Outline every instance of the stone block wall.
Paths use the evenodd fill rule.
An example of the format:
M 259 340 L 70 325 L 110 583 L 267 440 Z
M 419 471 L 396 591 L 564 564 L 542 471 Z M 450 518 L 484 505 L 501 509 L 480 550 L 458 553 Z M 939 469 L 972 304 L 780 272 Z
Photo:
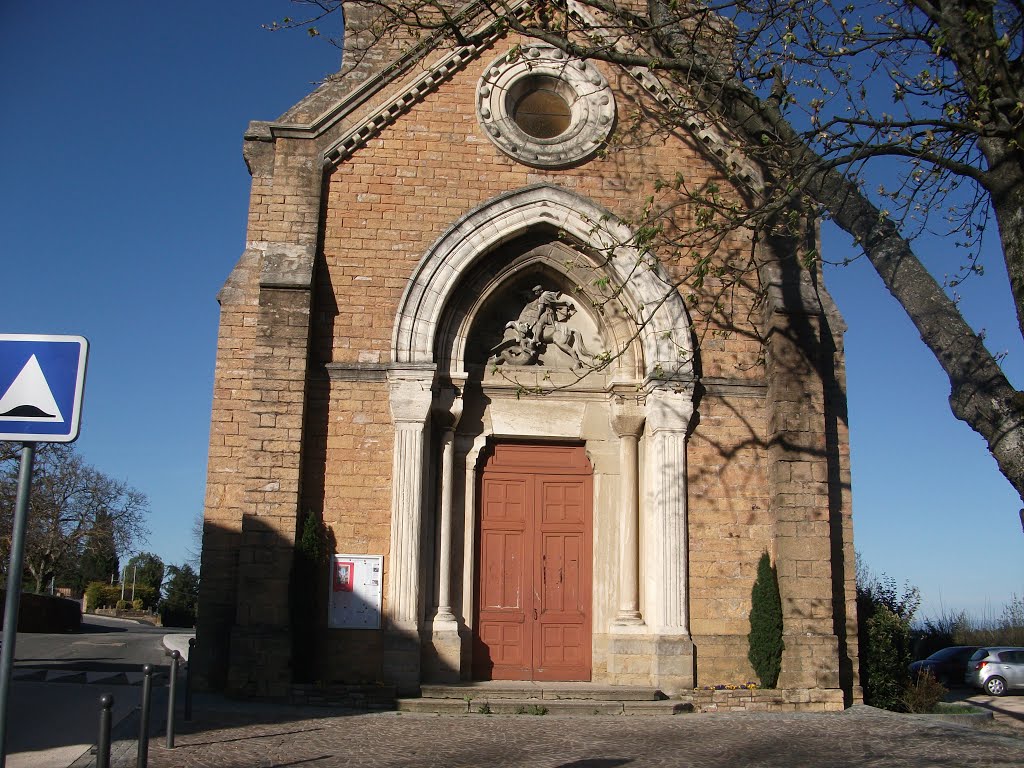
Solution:
M 520 41 L 506 39 L 411 106 L 406 114 L 342 163 L 323 170 L 319 154 L 334 135 L 276 139 L 267 127 L 255 123 L 247 136 L 246 157 L 253 175 L 247 248 L 221 294 L 221 317 L 211 434 L 199 644 L 207 684 L 266 694 L 279 692 L 288 677 L 288 611 L 265 610 L 260 603 L 285 601 L 297 520 L 308 511 L 323 517 L 336 552 L 385 555 L 385 581 L 390 578 L 391 471 L 394 428 L 388 406 L 387 372 L 396 312 L 406 286 L 423 254 L 459 217 L 502 192 L 544 182 L 572 190 L 628 221 L 637 216 L 658 180 L 682 174 L 693 188 L 722 174 L 689 138 L 628 129 L 625 118 L 609 149 L 596 158 L 564 170 L 537 170 L 503 156 L 482 134 L 474 109 L 477 79 L 488 62 Z M 779 564 L 790 632 L 816 634 L 790 666 L 817 665 L 844 631 L 856 637 L 841 343 L 837 329 L 814 327 L 810 362 L 786 346 L 786 328 L 767 324 L 783 340 L 767 351 L 750 319 L 757 300 L 752 290 L 739 287 L 727 312 L 715 309 L 718 278 L 709 276 L 691 304 L 702 380 L 688 444 L 689 615 L 699 682 L 744 682 L 753 676 L 745 657 L 750 595 L 761 551 L 770 551 Z M 326 680 L 369 683 L 379 678 L 385 648 L 379 632 L 328 631 L 321 671 Z M 633 81 L 605 69 L 615 91 L 620 116 L 631 115 L 646 97 Z M 284 118 L 307 122 L 346 89 L 333 82 Z M 264 684 L 241 671 L 262 654 L 258 647 L 274 647 L 275 660 Z M 737 234 L 722 249 L 738 261 L 754 246 Z M 668 259 L 664 267 L 676 278 L 688 273 L 688 255 Z M 333 132 L 356 125 L 373 104 L 355 107 Z M 836 680 L 814 674 L 796 684 L 836 686 Z M 613 675 L 603 664 L 595 646 L 595 675 Z M 379 67 L 370 61 L 359 82 Z M 595 628 L 596 645 L 608 640 Z

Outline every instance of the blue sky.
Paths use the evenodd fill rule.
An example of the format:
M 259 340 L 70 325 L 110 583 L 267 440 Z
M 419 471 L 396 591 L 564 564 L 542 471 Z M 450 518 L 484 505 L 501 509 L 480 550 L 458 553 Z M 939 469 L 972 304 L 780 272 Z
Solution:
M 268 33 L 259 26 L 293 12 L 286 0 L 36 2 L 11 0 L 0 8 L 0 141 L 6 152 L 0 171 L 0 265 L 0 333 L 64 333 L 85 335 L 92 343 L 80 448 L 88 462 L 147 493 L 151 502 L 149 549 L 171 564 L 185 561 L 192 521 L 202 508 L 218 308 L 214 297 L 244 247 L 249 178 L 241 155 L 242 133 L 250 119 L 274 119 L 311 89 L 311 84 L 337 68 L 337 49 L 298 33 Z M 920 587 L 926 614 L 966 609 L 978 614 L 997 614 L 1011 593 L 1024 594 L 1024 540 L 1018 519 L 1019 500 L 977 437 L 948 411 L 946 379 L 910 324 L 864 261 L 828 273 L 828 283 L 850 327 L 846 338 L 853 462 L 855 545 L 871 568 Z M 1024 377 L 1024 345 L 1017 330 L 1004 271 L 998 258 L 963 288 L 962 309 L 977 328 L 986 328 L 992 349 L 1009 352 L 1004 368 L 1018 386 Z M 842 237 L 826 232 L 825 254 L 835 260 L 854 250 Z M 922 245 L 940 271 L 947 248 L 940 240 Z

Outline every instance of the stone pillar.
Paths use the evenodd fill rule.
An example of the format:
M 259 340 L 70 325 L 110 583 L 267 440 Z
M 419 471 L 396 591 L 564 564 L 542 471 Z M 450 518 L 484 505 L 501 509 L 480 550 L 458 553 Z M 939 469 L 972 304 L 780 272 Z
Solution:
M 274 698 L 287 695 L 292 681 L 291 619 L 288 605 L 301 490 L 301 469 L 312 292 L 314 246 L 285 243 L 257 243 L 249 246 L 262 252 L 257 321 L 257 338 L 254 348 L 252 383 L 254 398 L 248 405 L 246 487 L 238 555 L 238 587 L 235 623 L 231 631 L 227 684 L 229 692 L 242 695 Z
M 686 455 L 687 430 L 693 412 L 692 391 L 675 392 L 660 388 L 649 394 L 646 401 L 646 417 L 649 439 L 646 451 L 648 470 L 647 519 L 647 562 L 650 572 L 648 582 L 652 587 L 645 618 L 654 628 L 655 642 L 652 675 L 654 684 L 669 694 L 692 688 L 694 684 L 694 651 L 689 631 L 688 600 L 687 478 Z
M 619 465 L 620 488 L 619 521 L 619 609 L 613 624 L 613 632 L 622 626 L 638 626 L 644 624 L 639 604 L 639 492 L 639 440 L 644 421 L 643 406 L 616 401 L 613 405 L 611 424 L 613 430 L 619 439 Z
M 385 673 L 401 693 L 410 693 L 418 690 L 420 679 L 420 656 L 421 582 L 424 477 L 426 466 L 424 442 L 432 398 L 433 366 L 389 370 L 388 374 L 391 410 L 395 429 L 392 481 L 392 511 L 387 600 L 387 629 L 385 639 L 384 662 Z
M 796 318 L 776 313 L 768 339 L 768 434 L 772 495 L 771 506 L 775 521 L 775 555 L 783 611 L 784 649 L 779 688 L 839 688 L 838 639 L 834 629 L 831 537 L 823 391 L 814 360 L 819 327 L 817 317 L 806 315 Z
M 792 251 L 792 244 L 777 239 L 761 247 L 761 279 L 766 288 L 766 312 L 763 334 L 766 341 L 767 429 L 771 507 L 775 523 L 774 552 L 782 601 L 784 646 L 779 688 L 839 688 L 839 647 L 834 622 L 831 511 L 829 493 L 829 470 L 825 410 L 825 374 L 833 364 L 822 343 L 822 309 L 814 287 L 814 275 L 798 266 L 793 258 L 774 256 Z
M 462 654 L 458 623 L 452 609 L 452 569 L 453 497 L 455 482 L 455 431 L 462 412 L 463 402 L 459 392 L 452 388 L 445 388 L 441 394 L 441 406 L 437 420 L 444 424 L 441 440 L 441 460 L 440 485 L 438 583 L 438 605 L 432 622 L 429 679 L 438 682 L 455 682 L 459 680 Z

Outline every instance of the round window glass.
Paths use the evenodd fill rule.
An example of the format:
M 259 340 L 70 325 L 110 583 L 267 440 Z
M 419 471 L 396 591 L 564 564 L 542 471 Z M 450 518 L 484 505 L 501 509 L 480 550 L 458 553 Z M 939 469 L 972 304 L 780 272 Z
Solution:
M 570 128 L 572 118 L 570 104 L 559 91 L 564 90 L 565 86 L 556 79 L 547 77 L 528 77 L 516 84 L 511 113 L 511 117 L 518 127 L 531 137 L 542 139 L 556 138 Z

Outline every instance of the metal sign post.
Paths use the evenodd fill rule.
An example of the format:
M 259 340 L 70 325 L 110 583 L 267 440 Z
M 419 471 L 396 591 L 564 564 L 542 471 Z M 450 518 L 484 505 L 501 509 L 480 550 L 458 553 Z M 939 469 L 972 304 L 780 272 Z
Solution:
M 20 576 L 23 566 L 24 540 L 35 447 L 34 443 L 25 443 L 22 452 L 14 519 L 2 638 L 2 652 L 0 656 L 0 768 L 6 763 L 6 738 L 7 714 L 21 592 Z
M 21 592 L 25 537 L 36 442 L 71 442 L 78 438 L 88 347 L 88 342 L 81 336 L 0 335 L 0 440 L 23 441 L 13 526 L 0 659 L 0 768 L 5 768 L 7 752 L 7 719 Z

